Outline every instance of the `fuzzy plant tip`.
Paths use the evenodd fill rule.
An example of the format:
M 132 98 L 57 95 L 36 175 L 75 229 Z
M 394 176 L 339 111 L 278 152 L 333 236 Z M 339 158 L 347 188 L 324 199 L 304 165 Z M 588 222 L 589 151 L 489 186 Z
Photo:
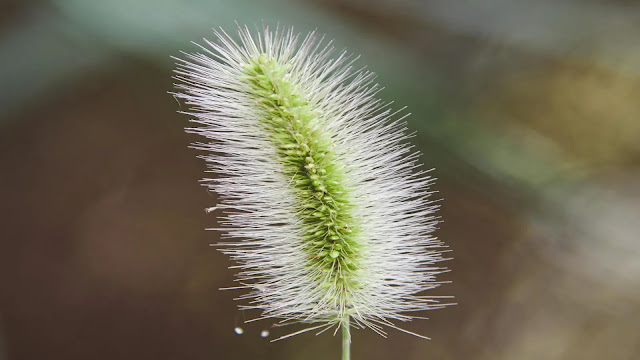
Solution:
M 237 262 L 239 287 L 248 290 L 240 298 L 246 302 L 241 309 L 259 309 L 262 314 L 260 318 L 312 324 L 307 330 L 324 331 L 330 329 L 369 328 L 384 337 L 386 326 L 416 335 L 397 326 L 397 322 L 417 318 L 416 312 L 442 307 L 441 298 L 424 293 L 440 285 L 435 276 L 447 270 L 436 265 L 441 259 L 445 246 L 432 235 L 438 220 L 434 215 L 437 205 L 429 199 L 432 180 L 418 162 L 418 155 L 407 142 L 404 116 L 376 98 L 379 87 L 373 83 L 374 73 L 353 69 L 354 58 L 344 53 L 335 54 L 332 45 L 313 33 L 301 37 L 290 29 L 252 31 L 240 26 L 237 36 L 230 36 L 222 30 L 216 32 L 216 41 L 205 40 L 198 53 L 187 53 L 177 60 L 175 96 L 187 104 L 196 126 L 187 130 L 206 139 L 192 145 L 202 151 L 209 169 L 216 176 L 204 179 L 206 185 L 218 195 L 219 204 L 214 207 L 224 242 L 219 244 L 221 251 Z

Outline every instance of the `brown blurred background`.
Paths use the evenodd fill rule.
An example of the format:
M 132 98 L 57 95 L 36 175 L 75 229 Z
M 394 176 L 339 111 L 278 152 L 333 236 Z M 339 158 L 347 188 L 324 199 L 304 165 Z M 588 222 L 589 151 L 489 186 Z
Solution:
M 369 331 L 354 332 L 353 359 L 536 359 L 639 359 L 640 355 L 640 7 L 639 1 L 559 0 L 366 0 L 251 1 L 247 0 L 5 0 L 0 5 L 0 217 L 4 228 L 0 252 L 0 360 L 40 359 L 338 359 L 339 339 L 328 334 L 301 336 L 274 344 L 268 341 L 290 330 L 272 327 L 270 322 L 242 324 L 250 315 L 236 310 L 235 293 L 216 290 L 233 284 L 228 260 L 209 246 L 218 236 L 202 229 L 214 225 L 214 217 L 203 210 L 216 202 L 198 183 L 205 166 L 187 146 L 195 138 L 182 132 L 188 120 L 175 112 L 182 107 L 166 92 L 172 89 L 170 56 L 196 49 L 188 41 L 214 37 L 210 28 L 222 26 L 233 31 L 234 23 L 292 25 L 301 32 L 317 29 L 354 53 L 362 54 L 361 64 L 378 73 L 384 98 L 413 112 L 409 124 L 427 167 L 436 167 L 444 221 L 438 234 L 452 249 L 447 284 L 437 293 L 454 295 L 459 305 L 430 313 L 431 320 L 414 322 L 406 327 L 434 338 L 429 342 L 393 331 L 385 341 Z M 245 330 L 241 336 L 233 331 L 238 325 Z

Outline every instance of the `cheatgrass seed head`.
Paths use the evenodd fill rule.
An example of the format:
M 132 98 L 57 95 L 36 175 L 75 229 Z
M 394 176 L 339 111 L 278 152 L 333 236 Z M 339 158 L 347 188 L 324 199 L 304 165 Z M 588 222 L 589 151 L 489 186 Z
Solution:
M 301 39 L 293 30 L 252 32 L 245 27 L 238 30 L 238 41 L 223 31 L 216 32 L 217 42 L 205 41 L 201 53 L 185 54 L 185 59 L 178 59 L 176 96 L 186 101 L 197 126 L 188 130 L 203 136 L 207 141 L 194 144 L 195 148 L 208 151 L 204 158 L 215 177 L 205 179 L 206 185 L 218 194 L 218 229 L 229 242 L 220 243 L 222 251 L 238 263 L 240 287 L 250 290 L 241 297 L 247 301 L 241 308 L 262 310 L 262 318 L 316 324 L 311 329 L 326 329 L 350 322 L 357 327 L 367 327 L 382 335 L 386 326 L 402 330 L 392 320 L 407 321 L 416 317 L 413 313 L 445 306 L 424 292 L 439 285 L 434 277 L 446 269 L 434 265 L 442 259 L 443 244 L 432 235 L 437 220 L 433 214 L 437 207 L 429 198 L 432 180 L 417 162 L 418 154 L 411 150 L 403 119 L 375 97 L 379 88 L 371 83 L 375 75 L 363 70 L 352 70 L 353 59 L 343 53 L 332 59 L 333 48 L 313 33 Z

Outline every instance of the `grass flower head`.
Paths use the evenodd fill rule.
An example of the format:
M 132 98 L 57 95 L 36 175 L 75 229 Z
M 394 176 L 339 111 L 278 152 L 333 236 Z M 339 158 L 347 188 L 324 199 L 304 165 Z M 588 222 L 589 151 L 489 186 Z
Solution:
M 386 326 L 402 330 L 393 322 L 412 320 L 415 312 L 442 307 L 437 298 L 424 294 L 438 285 L 434 277 L 445 269 L 434 265 L 441 260 L 442 243 L 431 235 L 437 222 L 433 214 L 437 207 L 429 198 L 432 179 L 418 166 L 418 155 L 408 144 L 404 118 L 375 97 L 379 88 L 371 82 L 375 76 L 369 71 L 352 69 L 354 59 L 345 53 L 335 55 L 332 46 L 313 33 L 302 38 L 291 30 L 252 32 L 245 28 L 239 28 L 238 41 L 221 30 L 216 32 L 217 42 L 205 41 L 201 53 L 192 53 L 179 60 L 176 78 L 179 82 L 177 96 L 185 100 L 198 126 L 189 130 L 206 138 L 206 142 L 196 143 L 194 147 L 208 152 L 204 157 L 216 178 L 206 179 L 206 185 L 218 194 L 219 230 L 231 241 L 220 244 L 223 252 L 238 263 L 240 287 L 248 289 L 243 308 L 262 310 L 262 317 L 314 324 L 305 330 L 337 328 L 349 323 L 384 335 Z

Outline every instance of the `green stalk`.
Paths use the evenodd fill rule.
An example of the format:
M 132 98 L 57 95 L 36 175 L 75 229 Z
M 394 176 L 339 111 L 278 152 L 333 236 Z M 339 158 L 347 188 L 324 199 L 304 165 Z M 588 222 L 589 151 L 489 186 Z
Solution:
M 342 324 L 342 360 L 350 360 L 350 346 L 351 340 L 350 342 L 349 321 L 349 317 L 347 314 L 346 318 Z

